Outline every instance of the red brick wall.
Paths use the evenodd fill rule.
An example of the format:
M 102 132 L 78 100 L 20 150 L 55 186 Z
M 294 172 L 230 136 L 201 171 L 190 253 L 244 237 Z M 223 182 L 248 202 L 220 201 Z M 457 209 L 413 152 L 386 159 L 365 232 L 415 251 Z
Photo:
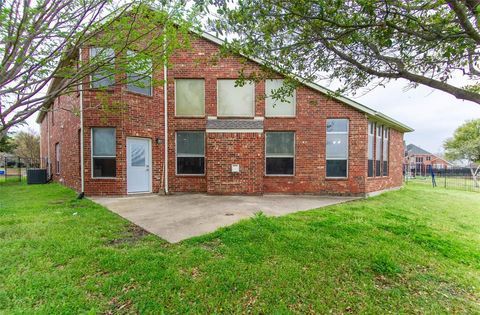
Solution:
M 390 128 L 389 168 L 389 175 L 385 177 L 384 176 L 378 177 L 371 177 L 367 178 L 366 187 L 366 192 L 372 192 L 387 189 L 394 188 L 402 186 L 403 178 L 403 164 L 404 154 L 403 135 L 404 134 Z
M 264 138 L 262 133 L 208 133 L 207 136 L 207 192 L 213 194 L 263 194 L 264 163 Z M 240 169 L 240 173 L 231 173 L 231 164 L 239 164 Z
M 50 171 L 53 175 L 52 179 L 78 191 L 80 190 L 80 142 L 79 138 L 80 122 L 78 115 L 73 114 L 78 111 L 79 99 L 77 93 L 71 94 L 62 96 L 56 99 L 53 105 L 45 116 L 40 126 L 41 146 L 41 158 L 48 158 L 48 143 L 50 143 Z M 56 152 L 55 147 L 56 143 L 60 143 L 60 171 L 57 175 L 56 162 Z M 48 140 L 48 134 L 50 134 L 50 142 Z M 50 133 L 47 131 L 50 126 Z
M 264 118 L 264 131 L 294 131 L 296 139 L 295 176 L 264 176 L 264 134 L 209 134 L 206 143 L 206 176 L 177 176 L 175 170 L 175 131 L 205 131 L 207 116 L 217 116 L 217 79 L 238 78 L 240 68 L 247 72 L 261 70 L 257 64 L 234 57 L 222 58 L 213 63 L 210 59 L 218 53 L 218 45 L 203 39 L 193 40 L 191 50 L 178 52 L 171 59 L 172 66 L 168 71 L 168 149 L 169 155 L 168 179 L 170 192 L 249 193 L 314 193 L 359 194 L 402 185 L 403 134 L 392 130 L 390 149 L 390 174 L 388 178 L 366 179 L 367 167 L 367 118 L 365 114 L 307 87 L 298 87 L 296 94 L 296 118 Z M 137 95 L 126 91 L 126 87 L 117 86 L 109 92 L 89 91 L 84 92 L 85 162 L 85 193 L 90 194 L 126 194 L 126 137 L 144 137 L 152 140 L 153 169 L 153 192 L 163 190 L 162 181 L 164 153 L 164 114 L 163 85 L 154 87 L 153 97 Z M 327 179 L 325 175 L 326 122 L 327 118 L 346 118 L 350 121 L 348 179 Z M 113 179 L 100 179 L 91 177 L 91 127 L 115 127 L 117 138 L 117 176 Z M 175 117 L 174 82 L 178 78 L 205 78 L 205 117 L 197 118 Z M 265 107 L 264 95 L 265 84 L 260 82 L 256 84 L 256 116 L 264 117 Z M 125 110 L 107 114 L 99 110 L 106 93 L 110 102 L 124 106 Z M 241 164 L 241 175 L 231 175 L 230 168 L 232 163 Z M 160 68 L 153 76 L 158 80 L 163 80 L 163 72 Z M 88 58 L 88 50 L 84 49 L 83 58 Z M 79 175 L 77 181 L 70 186 L 78 187 Z M 42 125 L 42 140 L 44 132 L 45 119 Z M 156 144 L 156 138 L 162 140 L 162 144 Z M 65 136 L 76 138 L 69 132 Z

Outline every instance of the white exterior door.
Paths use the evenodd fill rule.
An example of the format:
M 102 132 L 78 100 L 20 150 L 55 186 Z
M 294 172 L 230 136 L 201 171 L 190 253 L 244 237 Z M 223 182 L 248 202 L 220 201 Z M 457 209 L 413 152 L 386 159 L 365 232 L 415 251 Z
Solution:
M 150 139 L 136 138 L 127 138 L 127 192 L 130 193 L 151 192 L 151 144 Z

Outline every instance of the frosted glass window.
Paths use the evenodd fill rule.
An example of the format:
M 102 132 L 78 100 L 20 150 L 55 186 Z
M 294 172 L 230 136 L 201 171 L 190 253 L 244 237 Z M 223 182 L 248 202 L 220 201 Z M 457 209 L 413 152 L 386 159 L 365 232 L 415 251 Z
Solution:
M 116 149 L 115 128 L 92 128 L 93 148 L 93 156 L 116 156 Z
M 254 83 L 250 82 L 245 82 L 244 86 L 235 86 L 236 80 L 232 79 L 226 80 L 217 80 L 217 116 L 244 117 L 254 117 Z
M 145 166 L 145 147 L 144 145 L 132 144 L 131 150 L 131 166 Z
M 148 96 L 152 96 L 152 75 L 153 67 L 151 58 L 144 57 L 138 56 L 134 51 L 128 51 L 127 53 L 129 58 L 132 59 L 128 66 L 127 77 L 127 90 L 135 93 L 142 94 Z
M 265 84 L 266 84 L 265 88 L 266 116 L 273 117 L 277 116 L 280 117 L 290 117 L 295 116 L 295 91 L 293 91 L 292 95 L 284 95 L 279 99 L 272 98 L 275 93 L 279 93 L 283 85 L 284 79 L 273 79 L 271 80 L 266 80 Z
M 175 112 L 176 116 L 204 116 L 205 112 L 205 81 L 202 79 L 176 79 L 175 82 Z
M 339 178 L 347 177 L 348 171 L 348 141 L 349 123 L 348 119 L 327 119 L 326 128 L 327 126 L 326 139 L 326 176 L 329 177 L 341 177 Z
M 91 47 L 90 50 L 90 58 L 93 62 L 95 64 L 101 65 L 100 69 L 99 69 L 91 75 L 91 88 L 103 88 L 112 86 L 115 84 L 114 75 L 114 50 L 110 48 L 105 48 Z
M 295 144 L 295 136 L 294 132 L 266 132 L 266 160 L 265 162 L 267 175 L 294 175 Z
M 348 134 L 327 134 L 327 159 L 346 159 L 348 156 Z

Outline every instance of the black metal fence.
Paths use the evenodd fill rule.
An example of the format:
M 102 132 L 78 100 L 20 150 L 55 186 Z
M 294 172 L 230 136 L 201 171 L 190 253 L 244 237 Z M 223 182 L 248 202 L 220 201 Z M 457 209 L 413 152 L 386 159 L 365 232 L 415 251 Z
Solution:
M 47 168 L 47 161 L 44 159 L 37 158 L 39 159 L 22 158 L 18 157 L 9 156 L 7 157 L 0 157 L 0 182 L 12 181 L 16 181 L 21 182 L 22 180 L 26 180 L 27 174 L 27 169 L 34 168 Z
M 413 182 L 428 185 L 435 187 L 451 189 L 455 189 L 467 191 L 480 192 L 480 174 L 474 176 L 471 169 L 466 167 L 431 168 L 428 167 L 420 172 L 418 172 L 418 168 L 416 168 L 417 172 L 413 171 L 408 165 L 404 165 L 404 178 L 406 183 Z

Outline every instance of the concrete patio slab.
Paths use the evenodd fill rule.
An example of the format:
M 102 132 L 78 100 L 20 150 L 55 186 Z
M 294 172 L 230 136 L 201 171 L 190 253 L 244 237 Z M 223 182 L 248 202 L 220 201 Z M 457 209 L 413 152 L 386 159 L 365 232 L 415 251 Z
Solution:
M 151 194 L 147 195 L 138 195 L 123 197 L 95 197 L 91 199 L 148 231 L 172 243 L 178 242 L 188 238 L 212 232 L 221 227 L 230 225 L 242 219 L 252 217 L 256 212 L 261 211 L 268 216 L 279 216 L 295 212 L 317 208 L 358 199 L 354 197 L 344 197 L 301 195 L 274 195 L 252 196 L 217 196 L 201 194 L 184 194 L 164 196 Z

